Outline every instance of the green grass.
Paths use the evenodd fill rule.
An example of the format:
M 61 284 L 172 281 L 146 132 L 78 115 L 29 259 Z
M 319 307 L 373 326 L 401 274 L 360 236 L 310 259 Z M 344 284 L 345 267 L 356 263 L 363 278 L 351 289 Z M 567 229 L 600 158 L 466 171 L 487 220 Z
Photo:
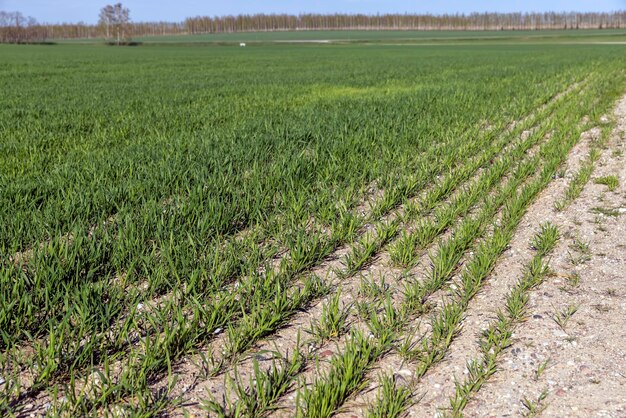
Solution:
M 332 358 L 330 368 L 326 373 L 322 373 L 316 381 L 309 387 L 305 387 L 298 393 L 299 401 L 298 416 L 315 417 L 328 417 L 333 415 L 338 407 L 353 393 L 363 388 L 363 376 L 368 371 L 372 363 L 383 353 L 383 347 L 378 341 L 374 341 L 358 331 L 354 331 L 350 335 L 345 346 L 342 350 L 341 354 Z
M 203 409 L 210 413 L 220 417 L 260 417 L 267 416 L 274 408 L 274 402 L 288 390 L 293 383 L 293 379 L 306 367 L 307 358 L 299 350 L 299 343 L 297 349 L 289 358 L 281 357 L 274 359 L 268 368 L 262 369 L 257 360 L 253 360 L 253 369 L 248 382 L 243 382 L 236 369 L 234 369 L 235 377 L 227 377 L 224 387 L 229 387 L 237 399 L 232 401 L 229 391 L 221 402 L 214 399 L 204 402 Z
M 568 305 L 565 309 L 555 312 L 551 317 L 554 322 L 563 330 L 565 330 L 567 324 L 571 318 L 578 310 L 578 306 L 574 305 Z
M 605 185 L 608 187 L 609 191 L 615 191 L 619 185 L 619 181 L 618 177 L 614 175 L 609 175 L 611 176 L 605 176 L 594 179 L 594 183 L 596 184 L 600 184 Z
M 426 282 L 406 280 L 402 305 L 394 306 L 383 288 L 364 284 L 363 293 L 379 299 L 373 309 L 359 309 L 374 341 L 351 331 L 339 293 L 329 299 L 324 319 L 312 326 L 321 341 L 352 336 L 352 346 L 310 390 L 302 392 L 302 410 L 321 417 L 332 413 L 361 386 L 368 370 L 402 334 L 407 320 L 425 311 L 431 297 L 460 272 L 464 284 L 459 299 L 468 302 L 492 268 L 528 204 L 554 174 L 580 133 L 577 124 L 587 114 L 594 121 L 611 106 L 624 84 L 624 60 L 618 45 L 451 45 L 423 48 L 388 45 L 276 45 L 247 48 L 208 48 L 203 45 L 158 45 L 134 48 L 115 48 L 96 45 L 0 46 L 0 221 L 0 371 L 6 383 L 0 386 L 0 414 L 21 414 L 28 399 L 46 393 L 61 413 L 80 415 L 104 413 L 117 405 L 135 416 L 148 415 L 179 406 L 169 391 L 155 393 L 153 383 L 165 379 L 175 386 L 175 365 L 198 351 L 207 353 L 197 366 L 204 377 L 231 370 L 244 353 L 285 325 L 293 315 L 333 292 L 333 284 L 310 273 L 341 247 L 349 248 L 337 278 L 343 281 L 365 269 L 388 247 L 396 264 L 409 269 L 429 250 L 431 265 L 421 271 Z M 273 393 L 263 379 L 230 382 L 242 402 L 227 406 L 261 416 L 271 409 L 297 376 L 300 367 L 280 360 L 268 375 L 281 391 Z M 452 304 L 432 321 L 439 334 L 420 350 L 421 371 L 444 355 L 465 308 Z M 388 386 L 383 410 L 405 403 L 404 393 Z M 82 382 L 93 372 L 102 374 L 101 385 L 81 393 Z M 499 212 L 507 233 L 487 235 Z M 225 351 L 213 355 L 210 345 L 222 334 Z M 522 130 L 536 128 L 527 139 L 519 139 Z M 335 395 L 328 395 L 338 381 L 343 390 Z M 574 84 L 569 95 L 553 99 Z M 463 263 L 471 249 L 476 255 Z
M 332 339 L 335 339 L 344 334 L 349 327 L 347 321 L 350 311 L 350 305 L 346 306 L 341 303 L 341 292 L 339 291 L 329 298 L 328 302 L 323 305 L 320 319 L 311 324 L 309 332 L 318 344 Z
M 547 389 L 544 389 L 539 395 L 536 400 L 529 399 L 525 396 L 521 401 L 522 405 L 525 409 L 523 416 L 526 417 L 533 417 L 540 416 L 547 406 L 545 401 L 549 393 Z
M 408 387 L 400 385 L 395 381 L 395 376 L 383 376 L 378 380 L 381 382 L 380 395 L 367 411 L 367 417 L 372 418 L 394 418 L 403 416 L 405 410 L 413 404 L 413 395 L 411 389 Z

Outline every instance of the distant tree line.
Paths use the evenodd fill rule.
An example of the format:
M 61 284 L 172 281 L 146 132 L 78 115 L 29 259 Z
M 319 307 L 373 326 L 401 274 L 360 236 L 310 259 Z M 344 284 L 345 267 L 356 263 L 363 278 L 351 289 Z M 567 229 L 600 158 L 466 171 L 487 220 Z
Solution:
M 299 15 L 279 14 L 260 14 L 216 17 L 202 16 L 186 18 L 184 22 L 143 22 L 135 23 L 122 19 L 124 25 L 110 19 L 112 15 L 104 13 L 106 8 L 101 10 L 100 22 L 95 25 L 82 23 L 60 24 L 39 24 L 35 19 L 23 16 L 20 12 L 0 12 L 0 42 L 20 43 L 25 42 L 40 42 L 52 39 L 77 38 L 103 38 L 118 39 L 154 35 L 194 34 L 260 31 L 319 30 L 530 30 L 553 29 L 597 29 L 626 28 L 626 11 L 603 13 L 553 12 L 539 13 L 483 13 L 434 15 L 428 14 L 388 14 L 376 15 L 354 14 L 303 14 Z
M 18 43 L 33 39 L 38 39 L 45 36 L 41 31 L 42 29 L 40 25 L 39 26 L 34 18 L 25 16 L 18 12 L 10 12 L 0 11 L 0 42 L 9 43 Z
M 291 15 L 285 14 L 267 15 L 263 14 L 214 17 L 194 17 L 185 19 L 186 34 L 256 31 L 307 30 L 510 30 L 626 28 L 626 10 L 608 13 L 547 12 L 543 13 L 482 13 L 433 15 L 391 14 L 375 15 L 353 14 L 336 14 L 332 15 L 314 14 Z

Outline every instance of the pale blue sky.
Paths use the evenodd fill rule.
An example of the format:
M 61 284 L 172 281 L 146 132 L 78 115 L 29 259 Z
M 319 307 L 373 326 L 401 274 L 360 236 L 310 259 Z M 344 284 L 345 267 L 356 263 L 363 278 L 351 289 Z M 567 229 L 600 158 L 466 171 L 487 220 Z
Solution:
M 215 15 L 261 13 L 290 13 L 295 14 L 308 12 L 321 13 L 364 13 L 368 14 L 385 13 L 432 13 L 436 14 L 462 12 L 485 11 L 507 12 L 516 11 L 609 11 L 626 9 L 626 0 L 529 0 L 525 1 L 479 0 L 470 1 L 452 0 L 431 1 L 387 0 L 210 0 L 176 0 L 172 1 L 138 0 L 0 0 L 0 10 L 19 11 L 42 22 L 74 22 L 83 21 L 91 24 L 97 21 L 99 9 L 108 3 L 120 1 L 130 9 L 132 21 L 180 21 L 187 17 L 201 15 Z

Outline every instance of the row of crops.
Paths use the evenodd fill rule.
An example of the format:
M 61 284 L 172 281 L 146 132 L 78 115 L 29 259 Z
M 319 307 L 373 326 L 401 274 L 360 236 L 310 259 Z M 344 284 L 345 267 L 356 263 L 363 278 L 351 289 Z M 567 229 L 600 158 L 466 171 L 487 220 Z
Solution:
M 402 355 L 420 378 L 445 355 L 466 309 L 511 239 L 527 207 L 554 176 L 582 131 L 594 126 L 621 93 L 624 85 L 623 60 L 613 47 L 517 46 L 411 48 L 374 46 L 270 46 L 259 48 L 154 47 L 119 49 L 92 46 L 4 47 L 0 75 L 0 396 L 0 414 L 36 412 L 74 416 L 104 413 L 144 416 L 183 408 L 185 393 L 177 379 L 186 373 L 221 395 L 206 396 L 201 405 L 210 415 L 261 416 L 280 407 L 290 415 L 331 416 L 372 377 L 367 371 L 390 355 Z M 383 292 L 362 292 L 359 302 L 344 310 L 340 290 L 382 255 L 387 255 L 397 283 Z M 269 370 L 247 354 L 266 349 L 295 316 L 330 296 L 300 343 L 276 353 Z M 397 416 L 410 402 L 410 395 L 382 376 L 379 402 L 372 406 L 371 416 Z M 404 339 L 412 323 L 430 317 L 431 331 L 417 343 Z M 440 306 L 430 306 L 455 277 L 458 290 Z M 338 344 L 340 348 L 327 365 L 315 365 L 317 354 Z M 187 373 L 182 365 L 200 358 Z M 340 253 L 340 262 L 328 265 Z

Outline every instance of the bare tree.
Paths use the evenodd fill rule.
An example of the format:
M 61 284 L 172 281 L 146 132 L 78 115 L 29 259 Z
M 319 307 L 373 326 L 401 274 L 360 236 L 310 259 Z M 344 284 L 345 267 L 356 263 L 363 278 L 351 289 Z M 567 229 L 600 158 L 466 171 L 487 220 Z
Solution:
M 44 31 L 40 30 L 41 27 L 33 17 L 24 16 L 21 12 L 10 12 L 0 11 L 0 42 L 15 43 L 26 43 L 46 40 Z
M 99 17 L 99 24 L 105 27 L 106 31 L 106 38 L 111 39 L 111 28 L 114 29 L 116 36 L 116 43 L 119 45 L 124 38 L 125 40 L 125 34 L 126 28 L 130 21 L 129 13 L 130 13 L 129 9 L 125 7 L 120 3 L 112 5 L 107 5 L 101 9 Z
M 110 27 L 112 23 L 113 19 L 113 6 L 107 5 L 100 10 L 99 19 L 99 24 L 105 28 L 105 38 L 108 39 L 110 38 Z

